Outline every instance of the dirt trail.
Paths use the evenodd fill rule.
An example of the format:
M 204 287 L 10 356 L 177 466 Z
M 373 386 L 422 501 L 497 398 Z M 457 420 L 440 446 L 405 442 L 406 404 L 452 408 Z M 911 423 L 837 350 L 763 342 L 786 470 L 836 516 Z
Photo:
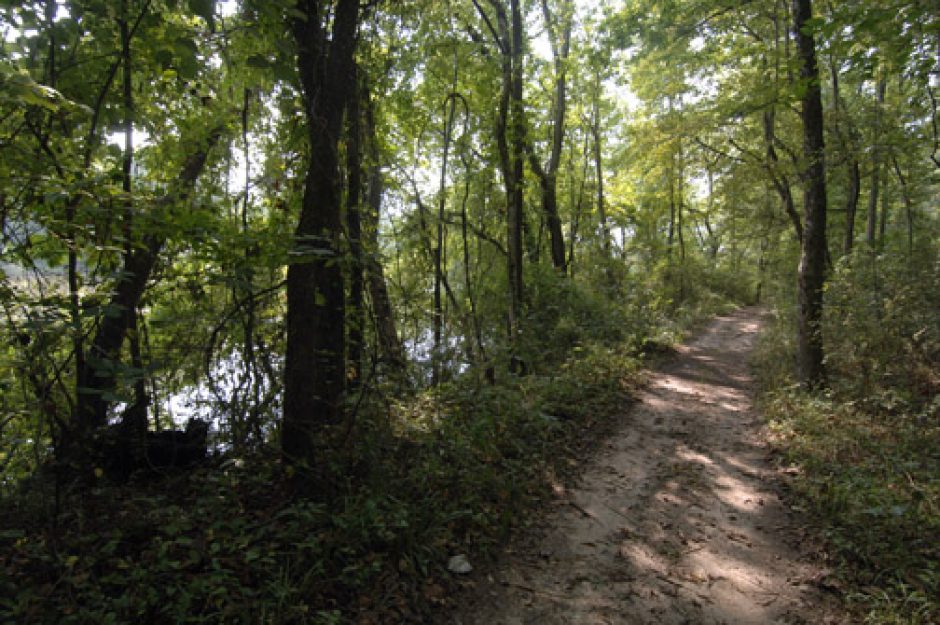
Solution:
M 825 572 L 812 563 L 811 547 L 802 545 L 798 521 L 777 496 L 778 477 L 769 460 L 761 422 L 751 406 L 752 382 L 747 362 L 761 323 L 756 309 L 743 309 L 713 321 L 696 340 L 680 348 L 680 356 L 652 376 L 637 404 L 625 414 L 621 429 L 606 442 L 601 454 L 587 465 L 578 488 L 558 491 L 557 508 L 545 517 L 543 532 L 515 542 L 495 571 L 471 578 L 464 593 L 454 598 L 460 607 L 439 622 L 483 625 L 576 624 L 748 625 L 843 623 L 836 600 L 817 584 Z

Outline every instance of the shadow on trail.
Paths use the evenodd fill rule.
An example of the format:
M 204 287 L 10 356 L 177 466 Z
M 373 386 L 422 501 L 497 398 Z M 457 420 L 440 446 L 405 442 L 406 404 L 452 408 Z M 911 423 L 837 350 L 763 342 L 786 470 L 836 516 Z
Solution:
M 760 423 L 751 406 L 751 381 L 746 361 L 759 327 L 754 311 L 746 309 L 716 320 L 698 340 L 680 350 L 680 355 L 652 377 L 625 418 L 621 431 L 611 437 L 600 455 L 586 468 L 579 487 L 569 492 L 558 486 L 557 511 L 546 519 L 543 533 L 517 545 L 491 579 L 478 580 L 463 609 L 448 622 L 490 624 L 618 623 L 670 625 L 839 623 L 825 615 L 834 609 L 810 582 L 820 572 L 796 550 L 797 529 L 779 498 Z

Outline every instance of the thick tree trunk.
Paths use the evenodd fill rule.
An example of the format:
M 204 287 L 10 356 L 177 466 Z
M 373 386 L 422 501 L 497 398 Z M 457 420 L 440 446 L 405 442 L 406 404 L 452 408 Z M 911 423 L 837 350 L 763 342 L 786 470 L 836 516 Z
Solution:
M 802 113 L 804 154 L 807 163 L 804 175 L 804 232 L 798 276 L 798 355 L 800 381 L 805 388 L 812 389 L 825 384 L 821 327 L 827 250 L 826 223 L 827 202 L 825 180 L 823 124 L 823 113 L 814 39 L 808 25 L 812 17 L 811 0 L 793 0 L 794 32 L 801 64 Z
M 552 260 L 554 268 L 564 274 L 567 269 L 566 252 L 561 220 L 559 214 L 557 195 L 557 176 L 552 174 L 542 181 L 543 208 L 549 233 Z
M 337 148 L 349 91 L 359 14 L 359 0 L 338 0 L 335 6 L 319 0 L 301 0 L 295 8 L 300 12 L 291 24 L 298 48 L 298 63 L 308 135 L 308 164 L 301 210 L 287 274 L 287 342 L 285 368 L 284 413 L 281 431 L 281 450 L 287 461 L 315 473 L 321 473 L 320 451 L 327 429 L 342 422 L 342 400 L 345 388 L 345 294 L 341 259 L 342 245 L 341 195 Z M 328 36 L 326 24 L 331 21 L 332 33 Z

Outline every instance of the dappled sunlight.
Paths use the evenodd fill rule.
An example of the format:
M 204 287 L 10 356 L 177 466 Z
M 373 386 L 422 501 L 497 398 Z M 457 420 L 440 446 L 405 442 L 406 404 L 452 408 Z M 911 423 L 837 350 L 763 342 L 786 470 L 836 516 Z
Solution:
M 709 466 L 714 466 L 714 461 L 704 454 L 682 447 L 677 450 L 676 455 L 678 458 L 687 462 L 693 462 Z
M 759 469 L 756 462 L 752 461 L 746 461 L 739 456 L 732 454 L 723 454 L 721 457 L 721 462 L 730 466 L 747 476 L 752 477 L 757 476 Z
M 756 511 L 763 501 L 761 493 L 742 480 L 725 474 L 718 477 L 715 481 L 715 491 L 722 502 L 741 511 Z
M 772 484 L 761 477 L 772 474 L 759 439 L 760 421 L 754 418 L 748 392 L 750 382 L 744 356 L 756 325 L 748 322 L 748 332 L 741 331 L 745 315 L 737 313 L 715 323 L 710 331 L 664 371 L 653 375 L 637 396 L 639 403 L 624 417 L 624 425 L 588 467 L 576 488 L 555 488 L 557 510 L 545 522 L 545 533 L 510 560 L 515 564 L 481 586 L 484 603 L 476 605 L 473 618 L 463 623 L 516 625 L 520 623 L 593 623 L 661 625 L 713 624 L 786 625 L 826 621 L 825 600 L 809 582 L 818 571 L 799 557 L 791 521 Z
M 758 326 L 733 315 L 719 323 L 698 345 L 716 342 L 717 348 L 696 347 L 664 372 L 654 375 L 639 396 L 642 403 L 632 410 L 624 427 L 583 477 L 581 487 L 555 490 L 560 511 L 549 520 L 550 530 L 535 548 L 542 558 L 512 572 L 495 594 L 513 607 L 497 613 L 518 615 L 514 620 L 476 620 L 472 622 L 700 624 L 782 624 L 809 621 L 793 616 L 820 599 L 804 581 L 812 577 L 812 570 L 779 535 L 790 523 L 772 484 L 760 478 L 769 474 L 763 449 L 756 442 L 757 425 L 746 390 L 750 383 L 741 353 L 750 346 L 739 337 L 753 334 Z M 722 336 L 736 336 L 733 348 L 720 347 Z

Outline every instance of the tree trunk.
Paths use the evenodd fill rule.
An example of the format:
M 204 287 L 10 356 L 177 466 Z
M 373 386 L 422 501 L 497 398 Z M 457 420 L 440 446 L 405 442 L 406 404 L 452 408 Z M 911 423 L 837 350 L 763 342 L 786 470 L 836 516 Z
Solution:
M 350 254 L 349 265 L 349 286 L 350 308 L 348 336 L 348 360 L 347 375 L 351 389 L 358 387 L 361 381 L 365 321 L 363 295 L 364 294 L 361 207 L 362 177 L 361 119 L 358 70 L 355 66 L 352 81 L 353 87 L 350 92 L 346 109 L 347 125 L 346 156 L 347 184 L 346 219 Z
M 321 475 L 325 467 L 319 456 L 326 430 L 342 422 L 342 400 L 345 388 L 345 296 L 341 257 L 342 230 L 340 180 L 337 149 L 353 69 L 359 11 L 359 0 L 339 0 L 334 7 L 320 0 L 301 0 L 295 8 L 300 12 L 291 22 L 298 49 L 298 64 L 308 136 L 308 163 L 301 210 L 287 274 L 287 340 L 285 370 L 284 413 L 281 434 L 281 449 L 286 461 Z M 328 34 L 326 24 L 331 21 L 332 33 Z
M 791 185 L 787 175 L 780 170 L 779 161 L 775 146 L 777 139 L 775 132 L 776 110 L 775 104 L 771 103 L 769 107 L 763 114 L 763 125 L 766 161 L 765 166 L 769 174 L 771 181 L 781 200 L 784 211 L 792 223 L 797 240 L 802 246 L 803 234 L 803 227 L 800 216 L 795 206 Z M 779 12 L 780 6 L 775 0 L 772 20 L 774 28 L 773 48 L 773 66 L 772 75 L 767 58 L 764 59 L 764 66 L 768 81 L 772 84 L 776 93 L 781 81 L 781 56 L 779 43 L 781 38 L 780 16 Z M 790 65 L 789 37 L 783 34 L 784 45 L 783 59 L 787 67 L 787 80 L 792 83 L 792 76 L 789 69 Z M 783 1 L 783 8 L 786 13 L 786 3 Z M 788 17 L 783 16 L 784 24 Z
M 555 92 L 552 110 L 552 134 L 548 164 L 543 168 L 530 145 L 529 154 L 533 171 L 539 179 L 544 214 L 549 233 L 551 253 L 553 266 L 562 273 L 566 273 L 567 265 L 565 245 L 558 205 L 557 192 L 557 173 L 559 168 L 565 133 L 567 74 L 567 64 L 570 48 L 572 21 L 572 8 L 567 1 L 562 8 L 562 23 L 560 37 L 556 30 L 555 20 L 546 0 L 542 0 L 542 9 L 551 47 L 555 74 Z
M 162 236 L 148 235 L 130 256 L 125 257 L 122 277 L 115 286 L 113 294 L 103 309 L 95 335 L 83 361 L 87 364 L 78 372 L 79 386 L 77 397 L 75 427 L 80 438 L 92 435 L 94 431 L 106 424 L 108 409 L 113 401 L 109 396 L 116 385 L 116 365 L 119 361 L 121 347 L 133 320 L 133 314 L 139 303 L 165 241 Z M 205 144 L 188 157 L 180 174 L 177 189 L 156 202 L 157 209 L 164 208 L 188 196 L 204 167 L 209 150 L 218 140 L 221 135 L 221 129 L 212 130 Z
M 405 367 L 404 349 L 398 335 L 395 320 L 382 265 L 378 259 L 380 251 L 378 238 L 383 190 L 383 178 L 381 166 L 381 157 L 376 130 L 374 106 L 368 86 L 364 83 L 363 88 L 364 92 L 366 133 L 369 152 L 367 209 L 363 216 L 364 244 L 369 252 L 364 255 L 365 267 L 377 338 L 382 356 L 394 370 L 401 372 Z
M 873 131 L 875 136 L 872 148 L 872 167 L 867 217 L 866 242 L 873 250 L 876 245 L 876 229 L 878 221 L 878 213 L 877 209 L 881 178 L 881 123 L 882 107 L 884 102 L 886 90 L 886 78 L 880 78 L 877 87 L 877 98 L 876 113 Z
M 520 330 L 524 292 L 522 248 L 523 208 L 523 159 L 524 153 L 523 68 L 523 25 L 520 0 L 510 0 L 511 16 L 511 56 L 510 113 L 510 146 L 511 186 L 507 187 L 508 196 L 507 237 L 508 264 L 510 301 L 509 321 L 511 350 L 511 370 L 522 373 L 525 367 L 519 359 L 516 350 Z
M 119 24 L 122 52 L 122 79 L 124 150 L 122 161 L 122 190 L 125 195 L 125 209 L 122 219 L 122 228 L 124 239 L 123 263 L 126 267 L 129 258 L 133 255 L 133 190 L 132 173 L 134 157 L 133 132 L 134 104 L 132 81 L 133 68 L 132 63 L 128 2 L 124 0 L 122 4 L 122 17 Z M 122 414 L 121 440 L 119 442 L 121 452 L 132 456 L 143 453 L 145 436 L 147 428 L 147 412 L 149 401 L 146 391 L 138 332 L 138 308 L 135 304 L 133 309 L 122 311 L 123 315 L 128 315 L 127 330 L 132 367 L 134 371 L 134 401 Z
M 854 242 L 854 237 L 855 221 L 860 194 L 861 184 L 860 164 L 854 159 L 847 165 L 849 181 L 849 187 L 847 191 L 846 206 L 846 221 L 843 251 L 846 256 L 851 253 Z
M 898 180 L 902 198 L 905 208 L 907 227 L 907 242 L 909 262 L 913 259 L 914 210 L 914 206 L 908 188 L 907 183 L 896 157 L 892 156 L 893 167 Z M 884 226 L 882 226 L 882 242 L 884 237 Z M 883 207 L 882 215 L 886 215 L 886 209 Z M 884 217 L 881 222 L 884 223 Z
M 779 172 L 779 159 L 774 146 L 775 138 L 775 111 L 772 106 L 771 109 L 764 112 L 763 119 L 765 146 L 767 162 L 766 166 L 770 174 L 771 181 L 781 200 L 785 212 L 792 224 L 798 242 L 802 244 L 803 236 L 803 225 L 794 201 L 790 183 L 786 176 Z
M 854 234 L 855 222 L 861 187 L 860 165 L 854 155 L 856 151 L 855 131 L 842 103 L 838 68 L 833 56 L 831 54 L 829 63 L 833 94 L 833 130 L 841 145 L 841 149 L 845 153 L 848 184 L 845 209 L 846 214 L 843 250 L 844 255 L 850 254 L 854 244 Z M 845 123 L 847 127 L 844 132 L 840 120 L 844 114 L 846 118 Z
M 243 370 L 240 384 L 241 388 L 247 387 L 247 409 L 243 415 L 235 415 L 232 423 L 233 443 L 237 449 L 241 449 L 252 432 L 259 441 L 263 438 L 260 421 L 262 383 L 255 346 L 256 338 L 256 304 L 254 290 L 255 257 L 258 251 L 256 245 L 248 245 L 244 251 L 244 269 L 239 279 L 240 285 L 235 287 L 235 295 L 244 297 L 243 338 Z M 243 92 L 243 104 L 241 114 L 242 146 L 245 158 L 241 208 L 241 228 L 244 235 L 249 237 L 249 216 L 251 177 L 251 165 L 249 135 L 249 117 L 252 94 L 251 89 L 245 88 Z
M 823 342 L 821 332 L 827 244 L 826 231 L 826 213 L 827 207 L 824 158 L 823 113 L 814 38 L 809 25 L 812 15 L 812 0 L 793 0 L 794 32 L 801 64 L 800 72 L 802 99 L 803 150 L 807 165 L 804 174 L 804 232 L 798 276 L 798 353 L 800 381 L 806 389 L 818 388 L 825 383 Z
M 466 167 L 464 195 L 461 204 L 461 230 L 464 272 L 464 283 L 466 294 L 470 309 L 470 320 L 473 329 L 479 363 L 486 365 L 487 357 L 483 340 L 482 329 L 478 316 L 475 296 L 473 291 L 471 261 L 468 232 L 469 226 L 467 210 L 467 204 L 470 194 L 470 176 L 469 167 Z M 487 377 L 491 383 L 495 381 L 493 368 L 487 365 L 486 370 Z M 465 167 L 467 164 L 464 160 Z
M 606 211 L 604 188 L 602 153 L 602 140 L 600 124 L 600 105 L 601 89 L 599 73 L 595 78 L 595 90 L 592 111 L 592 120 L 591 129 L 593 136 L 593 150 L 596 181 L 596 206 L 601 228 L 602 243 L 601 247 L 606 257 L 610 257 L 611 250 L 610 233 Z
M 433 336 L 432 373 L 432 385 L 437 386 L 441 381 L 443 362 L 443 335 L 444 315 L 442 295 L 442 286 L 444 279 L 444 273 L 446 234 L 445 230 L 446 182 L 452 137 L 456 114 L 458 78 L 458 58 L 455 50 L 454 57 L 451 92 L 445 101 L 445 115 L 443 131 L 442 161 L 439 181 L 437 222 L 436 227 L 436 242 L 433 255 L 434 265 L 434 289 Z
M 582 153 L 582 168 L 580 180 L 576 194 L 572 199 L 573 208 L 569 236 L 569 248 L 567 265 L 570 275 L 574 276 L 575 245 L 578 235 L 584 198 L 584 192 L 586 184 L 590 162 L 589 150 L 590 140 L 588 133 L 585 132 Z
M 506 190 L 507 215 L 506 222 L 507 241 L 508 333 L 510 348 L 510 369 L 516 372 L 521 365 L 516 352 L 520 327 L 524 287 L 522 270 L 523 254 L 522 240 L 523 218 L 523 165 L 524 133 L 522 114 L 522 22 L 519 0 L 510 0 L 510 18 L 503 4 L 496 2 L 492 3 L 497 12 L 497 27 L 494 35 L 501 52 L 502 83 L 498 108 L 496 135 L 501 172 Z
M 684 203 L 684 187 L 683 180 L 684 172 L 682 167 L 679 168 L 679 177 L 677 178 L 678 194 L 676 204 L 676 232 L 679 245 L 680 259 L 680 263 L 684 263 L 686 257 L 686 253 L 684 235 L 684 213 L 683 209 Z
M 672 257 L 672 252 L 674 244 L 676 217 L 675 179 L 674 174 L 674 167 L 670 166 L 668 174 L 669 178 L 669 219 L 667 233 L 667 252 L 670 258 Z

